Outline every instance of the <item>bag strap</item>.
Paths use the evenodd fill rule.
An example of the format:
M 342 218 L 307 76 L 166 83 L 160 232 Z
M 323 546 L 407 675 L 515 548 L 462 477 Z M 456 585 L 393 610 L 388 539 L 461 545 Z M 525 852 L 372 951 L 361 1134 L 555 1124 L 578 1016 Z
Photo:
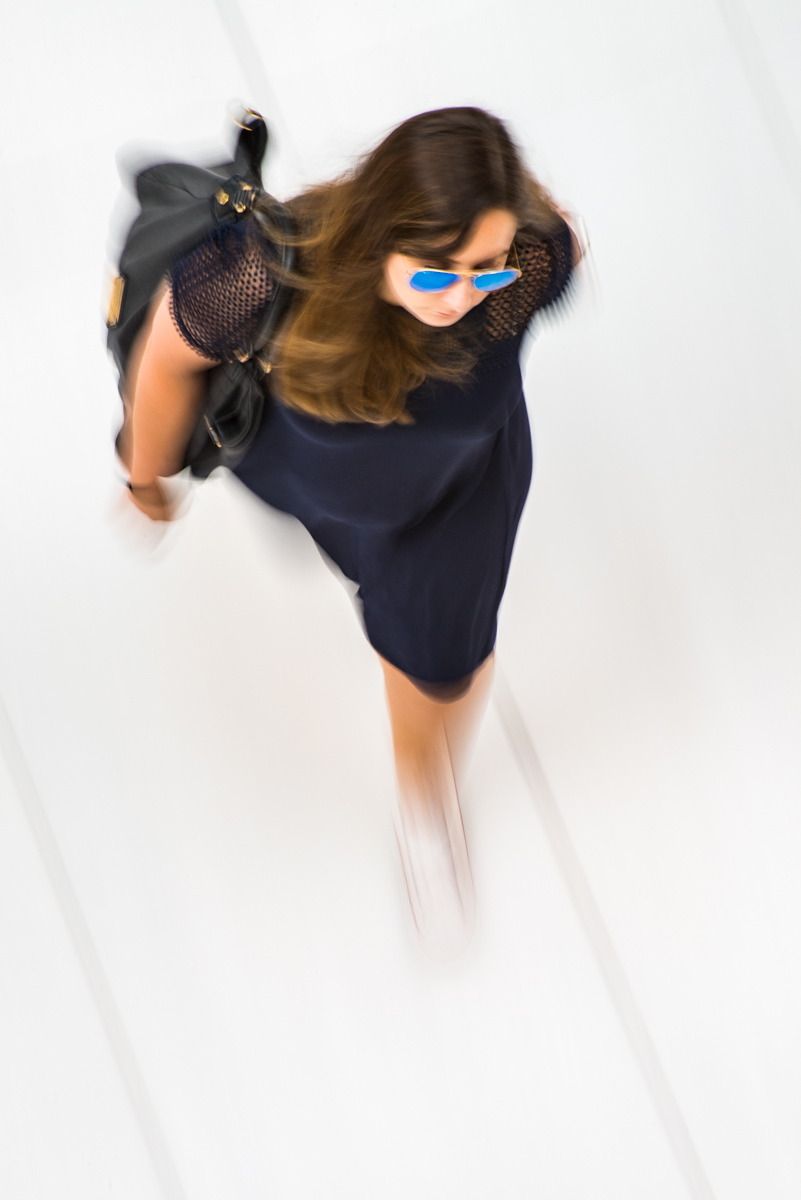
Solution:
M 251 110 L 246 110 L 246 115 L 249 119 L 245 124 L 240 123 L 240 131 L 234 158 L 234 174 L 240 174 L 252 177 L 254 182 L 261 187 L 262 181 L 262 164 L 267 149 L 269 138 L 267 127 L 261 115 Z
M 266 371 L 270 370 L 269 357 L 266 365 L 261 361 L 261 357 L 287 308 L 291 297 L 291 289 L 284 283 L 276 280 L 276 289 L 263 317 L 254 332 L 247 350 L 249 359 L 258 357 L 262 369 Z M 286 206 L 268 196 L 271 202 L 269 215 L 284 235 L 291 236 L 295 231 L 294 221 Z M 283 270 L 292 270 L 295 259 L 295 247 L 281 243 L 273 243 Z M 262 193 L 263 197 L 268 194 Z
M 217 221 L 236 220 L 243 215 L 252 213 L 255 202 L 259 199 L 268 201 L 270 218 L 286 235 L 292 235 L 296 227 L 287 207 L 263 190 L 261 171 L 263 159 L 269 142 L 267 126 L 260 114 L 248 108 L 245 123 L 238 122 L 240 130 L 233 162 L 233 174 L 214 195 L 214 208 Z M 262 361 L 260 357 L 288 306 L 291 288 L 276 280 L 276 290 L 250 340 L 236 355 L 239 362 L 249 367 L 252 374 L 259 376 L 270 371 L 271 363 Z M 291 270 L 295 260 L 294 247 L 276 242 L 274 247 L 284 270 Z

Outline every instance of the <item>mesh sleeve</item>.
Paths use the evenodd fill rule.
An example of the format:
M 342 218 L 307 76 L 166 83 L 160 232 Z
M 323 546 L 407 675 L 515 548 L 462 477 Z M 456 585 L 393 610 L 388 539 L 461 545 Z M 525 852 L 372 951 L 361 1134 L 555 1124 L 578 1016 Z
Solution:
M 255 223 L 245 220 L 217 228 L 197 247 L 176 264 L 171 273 L 170 311 L 175 325 L 183 339 L 202 355 L 214 361 L 228 361 L 234 358 L 236 350 L 243 349 L 254 335 L 265 307 L 275 293 L 276 285 L 270 272 L 271 250 Z
M 485 336 L 492 342 L 516 337 L 523 332 L 536 312 L 557 304 L 566 298 L 572 281 L 572 245 L 570 228 L 563 222 L 555 234 L 543 240 L 528 241 L 521 237 L 516 241 L 522 275 L 514 285 L 489 295 L 483 306 L 486 310 Z

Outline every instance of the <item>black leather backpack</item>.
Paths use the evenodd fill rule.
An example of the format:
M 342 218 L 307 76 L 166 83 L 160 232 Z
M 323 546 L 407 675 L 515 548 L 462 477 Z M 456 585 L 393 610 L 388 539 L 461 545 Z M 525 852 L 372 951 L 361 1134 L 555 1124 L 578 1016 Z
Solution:
M 172 161 L 151 166 L 134 176 L 140 209 L 125 239 L 109 305 L 107 344 L 116 364 L 122 394 L 130 352 L 158 286 L 176 262 L 204 240 L 216 226 L 245 219 L 254 219 L 251 215 L 256 198 L 267 202 L 269 219 L 286 234 L 295 230 L 287 208 L 262 190 L 261 167 L 268 140 L 267 128 L 260 115 L 250 112 L 240 131 L 233 161 L 207 168 Z M 198 478 L 206 478 L 216 466 L 233 466 L 243 457 L 260 424 L 265 400 L 264 379 L 270 368 L 270 341 L 288 307 L 293 291 L 278 280 L 251 342 L 238 349 L 234 358 L 208 371 L 205 408 L 189 440 L 183 463 Z M 277 262 L 290 270 L 294 261 L 293 247 L 273 242 Z

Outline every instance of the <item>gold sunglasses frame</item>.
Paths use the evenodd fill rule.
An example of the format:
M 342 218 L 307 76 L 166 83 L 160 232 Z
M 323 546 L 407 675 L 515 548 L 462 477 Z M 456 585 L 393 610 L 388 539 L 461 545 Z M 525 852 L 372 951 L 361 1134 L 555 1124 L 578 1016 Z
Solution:
M 440 272 L 457 276 L 459 282 L 470 277 L 477 290 L 490 294 L 490 290 L 478 288 L 475 284 L 476 279 L 486 275 L 497 274 L 503 271 L 512 270 L 516 272 L 516 278 L 501 288 L 493 289 L 491 291 L 500 291 L 518 281 L 522 274 L 516 244 L 513 240 L 507 253 L 507 260 L 510 252 L 514 251 L 516 266 L 511 268 L 507 263 L 503 267 L 487 269 L 480 271 L 467 271 L 463 272 L 451 271 L 443 271 L 439 268 L 419 268 L 414 271 L 408 271 L 408 265 L 405 269 L 410 281 L 413 276 L 424 270 L 436 270 Z M 436 295 L 449 290 L 458 280 L 454 280 L 443 288 L 436 291 L 430 291 L 420 290 L 418 294 Z M 406 255 L 401 256 L 406 264 Z

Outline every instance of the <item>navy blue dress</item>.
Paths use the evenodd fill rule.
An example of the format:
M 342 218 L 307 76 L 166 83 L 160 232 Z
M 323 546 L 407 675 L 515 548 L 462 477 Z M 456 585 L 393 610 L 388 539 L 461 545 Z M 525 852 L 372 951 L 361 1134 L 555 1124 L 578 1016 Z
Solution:
M 532 474 L 531 438 L 519 364 L 520 343 L 533 314 L 564 299 L 572 271 L 571 231 L 563 223 L 552 238 L 517 244 L 522 278 L 502 292 L 492 293 L 461 320 L 474 322 L 482 346 L 472 377 L 462 385 L 428 379 L 407 397 L 414 424 L 329 423 L 289 408 L 273 397 L 268 401 L 258 435 L 234 473 L 268 505 L 295 516 L 348 578 L 358 583 L 366 631 L 371 644 L 388 661 L 421 683 L 444 684 L 469 676 L 493 650 L 498 610 L 506 582 L 512 549 Z M 172 314 L 182 336 L 201 353 L 220 360 L 245 341 L 270 290 L 262 277 L 250 312 L 241 306 L 222 325 L 205 298 L 213 281 L 217 313 L 228 312 L 226 288 L 241 296 L 243 278 L 254 279 L 253 246 L 237 225 L 217 232 L 172 272 Z

